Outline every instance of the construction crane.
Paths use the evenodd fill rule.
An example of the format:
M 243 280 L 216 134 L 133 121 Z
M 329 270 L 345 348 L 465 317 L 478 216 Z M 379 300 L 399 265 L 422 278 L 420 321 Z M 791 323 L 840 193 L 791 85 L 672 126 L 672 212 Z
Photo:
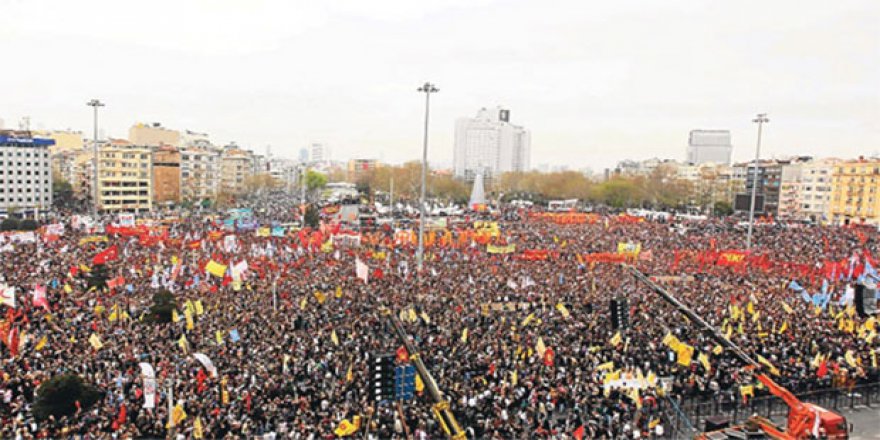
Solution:
M 807 402 L 802 402 L 788 390 L 777 384 L 766 374 L 761 372 L 766 367 L 753 359 L 718 330 L 704 320 L 692 310 L 632 265 L 625 265 L 635 278 L 643 283 L 698 326 L 718 343 L 732 353 L 756 373 L 756 378 L 774 395 L 781 398 L 789 407 L 788 421 L 784 430 L 777 426 L 770 420 L 756 415 L 749 418 L 745 425 L 714 432 L 705 432 L 697 435 L 696 439 L 707 440 L 734 438 L 743 438 L 743 431 L 759 430 L 770 438 L 782 440 L 800 440 L 818 438 L 833 440 L 844 440 L 849 438 L 848 425 L 845 417 L 837 413 Z
M 466 434 L 461 428 L 450 408 L 450 404 L 444 397 L 442 393 L 437 386 L 434 379 L 424 364 L 418 351 L 405 332 L 399 320 L 389 309 L 383 308 L 381 311 L 389 320 L 394 329 L 396 334 L 405 348 L 409 356 L 409 360 L 415 365 L 416 370 L 434 402 L 431 409 L 433 414 L 440 424 L 447 437 L 452 440 L 466 440 Z

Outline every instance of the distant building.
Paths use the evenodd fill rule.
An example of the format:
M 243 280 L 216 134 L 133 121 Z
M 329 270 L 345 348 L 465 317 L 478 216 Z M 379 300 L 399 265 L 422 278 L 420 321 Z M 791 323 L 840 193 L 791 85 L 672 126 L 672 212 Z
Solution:
M 108 212 L 127 212 L 150 211 L 153 205 L 152 188 L 152 151 L 151 147 L 134 145 L 127 141 L 111 139 L 108 143 L 101 146 L 99 150 L 98 173 L 98 209 Z
M 129 141 L 135 145 L 157 147 L 164 144 L 179 147 L 181 138 L 180 132 L 163 127 L 161 123 L 156 122 L 149 124 L 137 123 L 129 129 Z
M 757 214 L 764 215 L 778 216 L 778 211 L 780 196 L 782 173 L 782 163 L 775 160 L 763 160 L 759 162 L 756 170 L 753 162 L 742 163 L 735 165 L 734 175 L 736 179 L 743 182 L 742 189 L 744 194 L 750 195 L 755 182 L 754 176 L 757 171 L 757 176 L 756 195 L 764 196 L 764 210 Z
M 730 165 L 731 161 L 732 148 L 730 130 L 692 130 L 690 133 L 687 151 L 687 162 L 691 164 L 716 163 L 717 164 Z
M 299 162 L 304 163 L 309 161 L 309 150 L 305 148 L 301 148 L 299 151 L 298 158 Z
M 9 131 L 0 131 L 0 212 L 7 214 L 13 211 L 31 214 L 35 211 L 46 211 L 50 209 L 52 204 L 52 183 L 51 162 L 49 148 L 56 142 L 51 139 L 31 137 L 29 133 Z
M 498 108 L 489 111 L 483 107 L 474 118 L 461 118 L 456 121 L 453 168 L 455 177 L 473 180 L 477 174 L 482 174 L 485 179 L 492 179 L 504 172 L 523 172 L 530 169 L 530 132 L 523 127 L 511 124 L 509 110 Z
M 219 189 L 220 175 L 220 154 L 219 149 L 209 146 L 190 146 L 181 151 L 180 171 L 181 177 L 181 199 L 196 202 L 214 198 Z
M 841 160 L 833 158 L 826 158 L 803 164 L 801 174 L 802 183 L 800 193 L 801 212 L 803 216 L 817 222 L 826 222 L 830 220 L 829 215 L 832 196 L 834 167 Z
M 353 159 L 348 161 L 347 170 L 347 179 L 351 182 L 358 182 L 363 177 L 368 175 L 377 168 L 378 161 L 374 159 Z
M 55 144 L 50 148 L 50 154 L 54 154 L 59 152 L 80 150 L 84 148 L 84 136 L 82 132 L 70 130 L 51 130 L 47 131 L 34 131 L 31 133 L 35 136 L 55 140 Z
M 180 135 L 179 140 L 180 139 L 178 147 L 181 148 L 198 147 L 202 148 L 211 146 L 209 135 L 205 133 L 196 132 L 191 130 L 184 130 Z
M 863 224 L 880 225 L 880 159 L 861 159 L 857 161 L 840 162 L 834 165 L 832 181 L 832 194 L 830 206 L 830 219 L 833 224 Z
M 234 194 L 241 194 L 246 191 L 245 182 L 249 177 L 253 175 L 254 163 L 252 155 L 247 151 L 227 146 L 224 149 L 220 159 L 220 190 L 227 193 Z
M 311 162 L 322 162 L 330 159 L 328 154 L 326 146 L 322 143 L 311 143 L 310 156 L 309 158 Z
M 179 150 L 171 146 L 163 146 L 156 149 L 153 153 L 153 191 L 154 201 L 156 204 L 179 203 L 181 199 L 181 154 Z

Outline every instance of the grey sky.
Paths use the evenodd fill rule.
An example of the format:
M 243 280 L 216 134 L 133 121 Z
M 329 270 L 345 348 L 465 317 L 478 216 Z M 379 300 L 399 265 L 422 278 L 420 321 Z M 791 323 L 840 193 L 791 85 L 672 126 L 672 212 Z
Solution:
M 689 129 L 727 128 L 733 131 L 736 160 L 752 156 L 756 132 L 750 121 L 759 110 L 770 113 L 765 146 L 766 155 L 808 154 L 850 157 L 880 151 L 880 0 L 748 1 L 493 1 L 489 0 L 292 2 L 288 1 L 50 1 L 0 0 L 0 53 L 2 57 L 0 116 L 8 126 L 28 114 L 34 126 L 91 130 L 91 114 L 84 102 L 95 96 L 106 102 L 101 122 L 110 136 L 125 137 L 131 123 L 160 121 L 169 127 L 209 132 L 216 142 L 236 141 L 261 153 L 269 143 L 276 154 L 294 157 L 299 148 L 314 140 L 329 143 L 336 159 L 380 156 L 393 163 L 419 157 L 424 98 L 414 90 L 428 79 L 442 90 L 432 101 L 431 160 L 451 162 L 454 118 L 473 115 L 479 107 L 501 105 L 511 109 L 512 121 L 532 130 L 532 162 L 600 169 L 624 158 L 683 157 Z

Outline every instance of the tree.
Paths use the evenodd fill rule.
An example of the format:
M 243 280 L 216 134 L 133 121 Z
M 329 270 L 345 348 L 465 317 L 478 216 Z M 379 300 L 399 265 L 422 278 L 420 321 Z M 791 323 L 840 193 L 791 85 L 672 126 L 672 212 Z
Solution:
M 368 178 L 360 178 L 356 184 L 356 188 L 359 194 L 368 198 L 371 194 L 371 189 L 370 184 Z
M 172 322 L 173 312 L 176 308 L 176 300 L 171 292 L 163 289 L 153 295 L 153 303 L 151 306 L 148 318 L 149 321 L 157 323 L 167 323 Z
M 320 226 L 320 217 L 317 209 L 313 204 L 309 204 L 306 208 L 304 216 L 305 227 L 306 226 L 316 229 Z
M 79 376 L 72 374 L 66 374 L 53 377 L 43 382 L 36 392 L 36 399 L 33 409 L 34 414 L 39 422 L 51 416 L 58 418 L 73 415 L 77 410 L 77 401 L 83 413 L 101 398 L 102 393 L 100 389 L 86 382 Z
M 459 204 L 467 204 L 470 193 L 470 188 L 464 181 L 454 179 L 451 175 L 431 175 L 427 186 L 430 191 L 430 195 L 439 199 L 453 202 Z
M 305 177 L 305 181 L 307 190 L 311 192 L 312 191 L 323 188 L 327 184 L 328 180 L 327 176 L 321 173 L 314 170 L 308 170 Z
M 733 214 L 733 208 L 730 202 L 724 201 L 716 201 L 714 205 L 714 214 L 717 216 L 728 216 Z
M 16 218 L 9 217 L 0 222 L 0 230 L 5 231 L 13 231 L 19 229 L 19 222 Z
M 33 231 L 39 228 L 39 224 L 36 220 L 28 218 L 23 220 L 19 223 L 19 229 L 26 231 Z
M 72 206 L 74 197 L 72 185 L 59 173 L 55 172 L 53 176 L 52 190 L 53 204 L 60 207 L 65 207 Z
M 244 180 L 243 185 L 246 194 L 251 194 L 256 193 L 262 190 L 271 190 L 279 188 L 282 183 L 268 173 L 261 173 L 259 174 L 255 174 L 248 177 Z
M 609 206 L 616 208 L 639 206 L 644 199 L 640 193 L 640 188 L 633 179 L 622 177 L 614 177 L 597 186 L 596 191 L 596 199 L 604 203 Z

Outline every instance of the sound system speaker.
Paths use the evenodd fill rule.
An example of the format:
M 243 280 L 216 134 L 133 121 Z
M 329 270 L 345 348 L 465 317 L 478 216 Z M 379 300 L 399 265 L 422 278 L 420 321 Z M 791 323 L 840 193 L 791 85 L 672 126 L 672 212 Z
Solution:
M 610 312 L 612 325 L 614 329 L 623 329 L 629 327 L 628 304 L 628 300 L 625 298 L 615 298 L 610 301 Z
M 858 284 L 855 287 L 855 293 L 854 302 L 857 313 L 863 318 L 877 314 L 877 287 L 872 285 Z
M 716 431 L 728 428 L 731 422 L 729 417 L 720 415 L 720 416 L 707 417 L 705 420 L 705 427 L 704 431 L 707 432 Z

